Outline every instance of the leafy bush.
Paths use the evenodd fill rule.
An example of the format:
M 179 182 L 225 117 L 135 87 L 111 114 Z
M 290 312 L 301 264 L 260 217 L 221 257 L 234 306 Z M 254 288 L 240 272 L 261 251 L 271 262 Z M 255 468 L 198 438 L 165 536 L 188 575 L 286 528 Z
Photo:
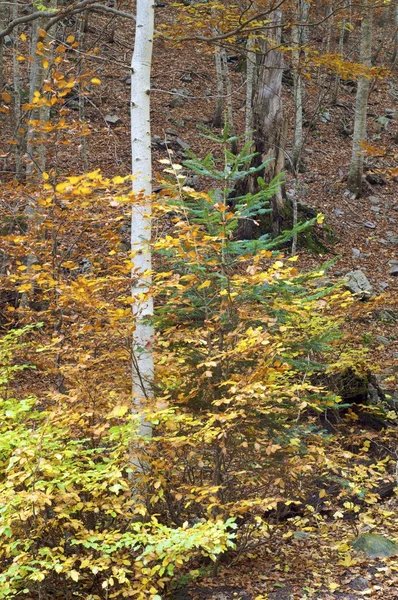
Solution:
M 27 347 L 18 345 L 19 331 L 3 339 L 3 360 L 0 443 L 2 472 L 0 483 L 0 598 L 14 597 L 22 591 L 40 598 L 54 598 L 63 588 L 90 598 L 115 597 L 157 597 L 179 570 L 197 555 L 215 558 L 237 544 L 241 549 L 266 541 L 275 529 L 275 516 L 281 506 L 306 505 L 309 492 L 324 492 L 329 482 L 343 479 L 348 495 L 365 494 L 366 468 L 357 474 L 351 453 L 343 451 L 338 437 L 325 432 L 321 415 L 337 407 L 340 400 L 321 385 L 320 375 L 351 363 L 359 354 L 347 351 L 339 326 L 351 304 L 349 294 L 318 286 L 324 270 L 301 274 L 296 267 L 298 256 L 287 257 L 276 248 L 309 225 L 305 223 L 273 240 L 266 236 L 251 242 L 238 239 L 239 222 L 263 214 L 278 182 L 263 186 L 260 194 L 237 199 L 232 209 L 228 197 L 235 181 L 246 175 L 251 158 L 246 149 L 237 157 L 227 152 L 230 141 L 227 135 L 217 141 L 222 147 L 221 163 L 210 155 L 202 161 L 192 156 L 187 166 L 216 180 L 218 188 L 205 194 L 166 180 L 155 204 L 154 271 L 156 381 L 154 399 L 145 409 L 144 418 L 153 425 L 153 438 L 138 437 L 137 424 L 142 415 L 130 413 L 131 337 L 134 324 L 131 312 L 130 270 L 134 263 L 123 246 L 123 225 L 130 203 L 140 201 L 125 190 L 130 178 L 104 179 L 98 171 L 57 184 L 46 182 L 41 221 L 23 236 L 7 236 L 6 253 L 13 258 L 7 284 L 28 298 L 18 312 L 19 322 L 46 322 Z M 36 370 L 21 378 L 18 365 L 35 363 Z M 36 259 L 29 270 L 22 262 L 27 252 Z M 167 170 L 178 175 L 183 167 L 170 163 Z M 37 394 L 22 393 L 27 385 Z M 350 477 L 362 484 L 350 487 Z

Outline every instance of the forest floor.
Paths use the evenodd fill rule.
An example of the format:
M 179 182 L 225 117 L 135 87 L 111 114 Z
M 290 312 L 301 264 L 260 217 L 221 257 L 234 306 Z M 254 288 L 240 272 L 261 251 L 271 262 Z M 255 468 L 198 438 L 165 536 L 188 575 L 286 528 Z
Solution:
M 333 281 L 340 279 L 348 272 L 359 269 L 365 273 L 378 296 L 360 325 L 360 333 L 374 360 L 374 366 L 390 379 L 390 389 L 397 385 L 398 341 L 398 273 L 392 274 L 398 262 L 398 179 L 383 178 L 383 185 L 368 184 L 362 198 L 356 199 L 345 192 L 352 140 L 347 133 L 352 125 L 355 99 L 355 86 L 342 83 L 337 105 L 330 105 L 326 95 L 334 76 L 318 75 L 307 86 L 308 121 L 314 124 L 305 130 L 304 172 L 295 177 L 287 171 L 286 190 L 295 188 L 299 200 L 325 214 L 325 222 L 334 232 L 336 240 L 322 256 L 305 249 L 299 249 L 301 269 L 317 268 L 327 260 L 336 259 L 327 276 Z M 363 597 L 391 600 L 398 599 L 398 559 L 370 559 L 347 550 L 346 540 L 355 535 L 355 524 L 349 521 L 337 525 L 332 516 L 316 524 L 311 518 L 296 523 L 291 520 L 269 538 L 269 543 L 235 559 L 231 565 L 221 565 L 217 577 L 206 577 L 197 583 L 192 575 L 183 580 L 174 597 L 222 600 L 249 599 L 261 595 L 272 600 L 315 598 L 326 600 L 352 600 Z M 190 45 L 174 48 L 157 39 L 154 51 L 152 106 L 152 128 L 155 177 L 162 175 L 161 159 L 167 158 L 167 148 L 173 151 L 176 163 L 183 161 L 185 145 L 201 156 L 214 149 L 212 142 L 200 136 L 201 127 L 209 127 L 214 112 L 216 95 L 215 69 L 211 50 Z M 101 79 L 103 85 L 92 88 L 86 112 L 92 134 L 87 138 L 88 170 L 101 168 L 107 176 L 130 173 L 129 65 L 133 48 L 132 21 L 119 22 L 113 41 L 108 40 L 110 29 L 107 18 L 97 17 L 90 19 L 88 45 L 100 47 L 97 56 L 86 60 L 85 68 Z M 398 127 L 398 107 L 391 78 L 376 81 L 369 101 L 369 120 L 370 142 L 386 147 L 390 157 L 397 153 Z M 379 532 L 398 540 L 398 501 L 392 498 L 372 508 Z M 236 130 L 243 132 L 245 97 L 245 74 L 235 68 L 239 64 L 230 61 Z M 76 173 L 82 165 L 78 154 L 71 156 L 69 147 L 58 149 L 57 161 L 68 165 L 67 175 Z M 284 91 L 285 108 L 289 123 L 293 123 L 292 88 L 285 84 Z M 325 91 L 320 111 L 312 119 L 311 110 L 319 100 L 319 84 Z M 387 160 L 368 159 L 371 169 L 385 169 Z M 167 23 L 168 11 L 167 7 L 157 9 L 158 19 Z M 109 125 L 109 115 L 116 118 L 116 124 Z M 380 28 L 377 33 L 380 40 L 384 34 Z M 4 128 L 3 136 L 10 135 Z

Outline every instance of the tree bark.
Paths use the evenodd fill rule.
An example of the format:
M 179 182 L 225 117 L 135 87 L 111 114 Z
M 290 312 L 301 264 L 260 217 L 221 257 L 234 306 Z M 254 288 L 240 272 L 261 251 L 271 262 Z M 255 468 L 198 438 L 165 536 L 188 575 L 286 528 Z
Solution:
M 140 412 L 153 396 L 154 365 L 152 348 L 153 332 L 152 318 L 153 314 L 153 300 L 151 294 L 151 216 L 152 175 L 151 158 L 150 99 L 150 81 L 154 27 L 154 4 L 146 0 L 137 0 L 134 52 L 131 65 L 131 131 L 133 191 L 136 195 L 136 200 L 132 210 L 131 244 L 134 264 L 132 271 L 132 296 L 135 300 L 133 311 L 135 322 L 135 328 L 133 336 L 133 363 L 132 386 L 133 410 Z M 143 436 L 151 436 L 151 425 L 141 418 L 139 434 Z
M 239 196 L 249 192 L 253 193 L 258 191 L 257 179 L 260 174 L 268 183 L 283 170 L 284 166 L 286 134 L 286 123 L 284 117 L 281 94 L 282 86 L 282 76 L 284 64 L 283 57 L 278 48 L 281 42 L 281 11 L 274 11 L 270 16 L 275 27 L 267 30 L 267 40 L 259 39 L 261 56 L 260 57 L 257 80 L 253 100 L 253 133 L 254 149 L 257 155 L 254 159 L 252 166 L 258 166 L 267 161 L 264 171 L 248 178 L 237 190 Z M 270 230 L 274 235 L 278 234 L 282 227 L 287 206 L 286 201 L 280 189 L 272 201 L 272 217 L 271 224 L 267 218 L 259 225 L 249 222 L 243 224 L 241 230 L 241 236 L 247 238 L 257 237 Z
M 360 77 L 358 81 L 356 99 L 353 142 L 352 154 L 350 166 L 349 170 L 348 185 L 349 190 L 358 197 L 362 194 L 362 182 L 364 159 L 363 149 L 361 143 L 366 140 L 367 132 L 367 105 L 371 81 L 369 77 Z M 363 7 L 363 13 L 361 27 L 361 35 L 360 62 L 366 66 L 371 68 L 372 32 L 372 11 L 370 5 L 369 0 L 365 0 Z
M 218 128 L 222 128 L 223 116 L 223 99 L 224 91 L 223 76 L 220 47 L 216 45 L 214 53 L 216 70 L 217 97 L 215 112 L 213 122 L 214 127 Z
M 245 120 L 245 144 L 253 141 L 253 134 L 252 130 L 253 126 L 252 118 L 252 114 L 253 92 L 255 87 L 256 73 L 256 53 L 253 51 L 254 41 L 253 37 L 249 37 L 246 47 L 247 54 L 246 59 L 246 97 Z
M 304 83 L 300 71 L 300 62 L 303 51 L 302 46 L 305 42 L 307 35 L 307 29 L 299 26 L 305 24 L 308 18 L 309 6 L 308 2 L 302 0 L 298 0 L 297 5 L 297 17 L 298 25 L 294 25 L 292 29 L 292 40 L 294 49 L 292 53 L 294 61 L 293 72 L 293 80 L 294 84 L 293 88 L 294 94 L 295 118 L 292 154 L 292 164 L 294 169 L 298 169 L 301 157 L 303 145 L 303 113 Z

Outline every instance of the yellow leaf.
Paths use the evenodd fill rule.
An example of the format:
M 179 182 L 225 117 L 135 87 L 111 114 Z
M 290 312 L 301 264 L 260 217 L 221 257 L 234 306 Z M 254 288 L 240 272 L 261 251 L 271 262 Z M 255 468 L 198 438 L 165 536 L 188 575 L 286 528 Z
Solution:
M 73 570 L 69 572 L 69 575 L 72 580 L 76 582 L 79 580 L 79 573 L 75 570 Z
M 71 35 L 69 35 L 66 40 L 67 43 L 70 44 L 74 42 L 75 40 L 75 36 Z
M 92 84 L 99 85 L 101 84 L 101 80 L 97 78 L 92 78 L 91 81 Z
M 20 39 L 23 41 L 26 41 L 27 39 L 26 35 L 23 33 L 20 35 Z
M 49 174 L 47 172 L 43 172 L 42 175 L 43 180 L 48 181 L 49 177 Z
M 316 218 L 316 220 L 318 224 L 322 224 L 324 222 L 325 216 L 324 214 L 320 213 L 319 213 Z
M 326 496 L 326 491 L 327 490 L 321 489 L 319 493 L 319 498 L 322 498 Z
M 273 268 L 278 269 L 283 267 L 284 265 L 282 261 L 276 261 L 273 266 Z
M 211 281 L 209 280 L 204 281 L 200 286 L 199 285 L 197 289 L 200 290 L 207 288 L 211 285 Z
M 10 94 L 7 92 L 2 92 L 1 96 L 4 101 L 7 102 L 11 102 L 12 98 Z
M 42 61 L 42 65 L 44 69 L 48 69 L 49 67 L 49 61 L 46 59 Z
M 333 592 L 340 587 L 338 583 L 332 582 L 328 585 L 329 589 Z
M 44 29 L 40 28 L 39 27 L 38 34 L 40 38 L 45 38 L 47 36 L 47 32 Z

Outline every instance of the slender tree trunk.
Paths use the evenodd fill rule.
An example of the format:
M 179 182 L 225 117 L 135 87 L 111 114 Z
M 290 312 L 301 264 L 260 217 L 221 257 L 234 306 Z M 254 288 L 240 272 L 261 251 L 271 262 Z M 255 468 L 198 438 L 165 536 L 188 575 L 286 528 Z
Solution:
M 132 270 L 132 297 L 136 299 L 133 311 L 135 319 L 135 327 L 133 339 L 133 365 L 132 386 L 133 410 L 140 411 L 153 396 L 154 365 L 152 348 L 153 328 L 151 321 L 153 314 L 153 300 L 151 294 L 151 217 L 152 171 L 151 164 L 150 97 L 150 81 L 154 28 L 154 4 L 146 0 L 137 0 L 134 52 L 131 65 L 132 78 L 131 83 L 131 133 L 132 155 L 133 191 L 136 195 L 136 202 L 133 206 L 132 215 L 131 242 L 134 266 Z M 139 433 L 143 436 L 151 435 L 151 426 L 142 418 Z
M 255 86 L 256 72 L 256 54 L 252 49 L 254 45 L 254 39 L 250 36 L 247 41 L 246 49 L 247 53 L 246 60 L 246 96 L 245 119 L 245 142 L 246 144 L 253 140 L 253 134 L 252 130 L 253 126 L 253 94 Z
M 224 91 L 223 74 L 221 58 L 221 51 L 219 46 L 216 46 L 214 52 L 216 71 L 217 96 L 215 112 L 213 122 L 214 127 L 218 128 L 222 127 L 223 117 L 223 101 Z
M 4 40 L 2 37 L 0 40 L 0 91 L 2 91 L 4 86 Z M 3 29 L 6 22 L 6 8 L 4 3 L 0 2 L 0 29 Z
M 343 19 L 340 26 L 339 45 L 339 53 L 344 60 L 344 42 L 346 30 L 346 21 L 347 20 Z M 340 87 L 340 75 L 336 73 L 333 87 L 331 100 L 332 104 L 336 104 L 338 100 L 339 91 Z
M 49 107 L 43 106 L 36 109 L 31 112 L 30 120 L 27 137 L 27 153 L 30 160 L 26 168 L 27 176 L 33 176 L 34 173 L 40 173 L 44 171 L 46 167 L 46 150 L 42 125 L 49 119 Z M 43 83 L 49 72 L 49 67 L 44 67 L 43 63 L 46 57 L 48 61 L 50 51 L 49 38 L 51 31 L 47 31 L 47 38 L 42 38 L 40 32 L 43 30 L 44 22 L 41 18 L 34 21 L 32 32 L 31 50 L 32 60 L 30 75 L 30 102 L 32 103 L 37 92 L 42 93 Z M 57 5 L 57 0 L 44 0 L 45 9 L 56 9 Z
M 232 93 L 232 89 L 231 80 L 229 75 L 229 71 L 226 51 L 223 47 L 221 50 L 221 60 L 223 79 L 227 97 L 227 118 L 229 134 L 231 136 L 235 135 L 234 119 L 233 114 Z M 232 144 L 231 151 L 235 154 L 239 153 L 238 152 L 237 144 L 235 140 Z
M 394 16 L 395 29 L 393 53 L 391 62 L 392 64 L 392 68 L 394 68 L 397 61 L 398 53 L 398 1 L 395 7 Z
M 367 106 L 371 80 L 367 77 L 360 77 L 358 81 L 356 99 L 353 142 L 352 155 L 349 171 L 348 184 L 348 189 L 358 197 L 362 194 L 362 184 L 364 157 L 361 143 L 366 140 L 367 130 Z M 370 5 L 369 0 L 365 0 L 363 8 L 363 13 L 361 27 L 361 37 L 360 62 L 368 67 L 371 67 L 372 33 L 372 11 Z
M 14 111 L 15 129 L 15 137 L 16 143 L 14 147 L 15 157 L 15 177 L 18 182 L 22 177 L 21 147 L 22 143 L 20 131 L 21 125 L 21 89 L 20 68 L 20 64 L 17 59 L 18 53 L 18 28 L 14 28 L 15 44 L 13 50 L 13 85 L 14 89 L 13 98 Z M 12 18 L 15 19 L 18 17 L 18 4 L 17 0 L 14 0 L 12 8 Z
M 294 25 L 292 29 L 293 53 L 294 65 L 293 70 L 295 118 L 294 135 L 292 153 L 292 163 L 295 170 L 299 167 L 302 152 L 303 142 L 303 113 L 304 83 L 300 71 L 300 62 L 301 56 L 304 51 L 302 47 L 307 36 L 307 29 L 299 26 L 307 22 L 308 16 L 308 3 L 298 0 L 297 5 L 297 17 L 298 25 Z

